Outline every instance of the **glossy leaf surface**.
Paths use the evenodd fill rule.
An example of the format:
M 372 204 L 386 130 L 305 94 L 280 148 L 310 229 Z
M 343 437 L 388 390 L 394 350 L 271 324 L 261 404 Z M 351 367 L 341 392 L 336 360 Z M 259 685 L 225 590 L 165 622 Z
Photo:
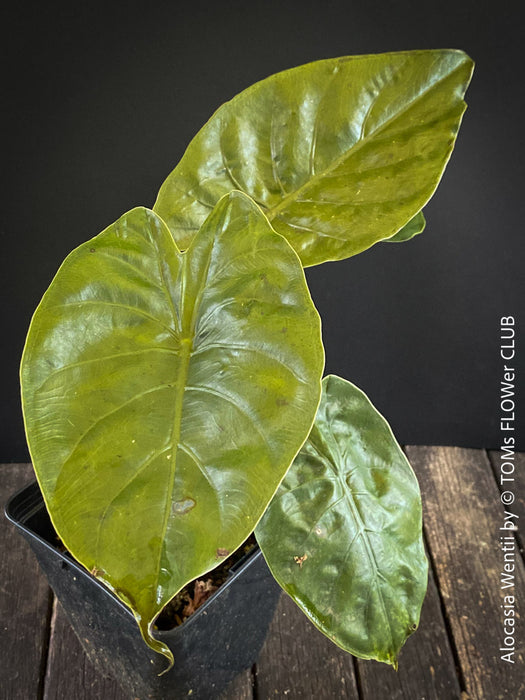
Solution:
M 238 192 L 220 201 L 184 255 L 179 252 L 165 224 L 151 210 L 135 208 L 91 241 L 74 250 L 61 267 L 33 317 L 22 362 L 23 406 L 33 464 L 55 527 L 71 553 L 133 609 L 147 643 L 169 656 L 170 652 L 151 637 L 151 623 L 163 606 L 188 582 L 215 566 L 249 536 L 311 428 L 319 401 L 324 357 L 320 335 L 320 321 L 309 294 L 300 260 L 284 239 L 275 233 L 254 203 Z
M 474 64 L 461 50 L 431 50 L 336 58 L 319 61 L 279 73 L 257 83 L 219 108 L 190 144 L 180 163 L 164 182 L 154 207 L 166 222 L 179 246 L 185 249 L 219 197 L 234 188 L 246 192 L 260 205 L 275 229 L 289 240 L 305 266 L 346 258 L 398 233 L 422 208 L 434 192 L 451 153 L 465 107 L 463 99 Z
M 342 648 L 361 658 L 374 659 L 395 665 L 398 652 L 408 636 L 417 626 L 427 583 L 427 564 L 422 540 L 421 503 L 417 480 L 406 458 L 394 438 L 388 424 L 359 389 L 339 377 L 329 376 L 323 380 L 323 393 L 317 417 L 310 435 L 287 474 L 256 530 L 257 539 L 274 576 L 317 627 Z

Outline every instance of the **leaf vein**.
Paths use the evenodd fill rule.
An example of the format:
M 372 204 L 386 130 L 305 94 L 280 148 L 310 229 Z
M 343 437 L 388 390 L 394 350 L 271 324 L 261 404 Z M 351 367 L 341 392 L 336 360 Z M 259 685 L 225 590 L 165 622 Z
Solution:
M 194 463 L 203 476 L 210 487 L 213 493 L 218 506 L 218 511 L 221 511 L 220 505 L 220 501 L 218 495 L 218 491 L 212 480 L 210 478 L 201 462 L 197 457 L 193 451 L 186 444 L 179 442 L 178 446 Z
M 275 131 L 274 124 L 275 104 L 271 111 L 270 130 L 270 136 L 269 140 L 270 150 L 270 158 L 272 166 L 272 173 L 275 181 L 278 185 L 280 190 L 283 197 L 288 195 L 285 189 L 279 174 L 277 166 L 277 152 L 275 146 Z
M 99 549 L 101 532 L 108 512 L 110 508 L 117 499 L 150 464 L 168 450 L 170 445 L 159 452 L 149 456 L 148 458 L 139 465 L 133 475 L 120 487 L 115 495 L 110 499 L 98 521 L 97 529 L 95 550 L 97 553 L 97 560 L 101 561 L 99 554 Z
M 85 299 L 75 302 L 70 302 L 63 304 L 52 305 L 47 307 L 48 310 L 52 308 L 58 308 L 62 309 L 67 308 L 75 308 L 87 305 L 95 305 L 120 308 L 142 316 L 156 323 L 168 331 L 171 335 L 176 336 L 175 329 L 169 326 L 159 319 L 140 308 L 118 302 L 111 302 L 100 299 Z
M 298 198 L 299 193 L 308 189 L 313 184 L 312 180 L 319 180 L 334 170 L 345 160 L 351 157 L 357 152 L 374 136 L 380 133 L 390 124 L 393 123 L 438 85 L 445 80 L 450 78 L 453 74 L 463 67 L 460 63 L 456 68 L 428 86 L 419 93 L 400 110 L 380 124 L 377 129 L 373 130 L 362 139 L 353 144 L 336 158 L 323 171 L 316 173 L 314 177 L 309 179 L 295 190 L 291 192 L 276 205 L 268 209 L 266 213 L 267 218 L 271 221 L 282 210 L 287 206 L 290 201 Z
M 206 386 L 194 386 L 188 385 L 184 388 L 188 391 L 193 391 L 205 393 L 215 396 L 223 400 L 235 408 L 239 412 L 247 418 L 248 420 L 267 446 L 271 454 L 272 452 L 272 448 L 265 433 L 264 434 L 258 425 L 259 420 L 257 416 L 253 416 L 246 407 L 245 402 L 241 401 L 241 398 L 237 396 L 236 400 L 231 396 L 216 389 Z
M 280 359 L 261 348 L 253 347 L 249 347 L 232 343 L 222 343 L 217 341 L 204 344 L 194 349 L 193 356 L 205 351 L 213 349 L 235 350 L 244 352 L 260 354 L 272 361 L 280 365 L 290 372 L 294 376 L 296 380 L 304 384 L 306 383 L 304 377 L 302 377 L 290 366 Z
M 81 435 L 78 439 L 67 458 L 63 461 L 65 462 L 69 461 L 83 440 L 103 421 L 121 410 L 135 401 L 149 394 L 165 388 L 173 388 L 171 384 L 161 384 L 146 390 L 139 392 L 116 407 L 96 419 Z
M 133 356 L 155 351 L 164 352 L 167 354 L 177 355 L 176 350 L 171 348 L 154 347 L 126 352 L 116 353 L 109 355 L 92 358 L 65 365 L 50 372 L 44 381 L 35 391 L 37 393 L 42 390 L 49 380 L 62 372 L 82 366 L 114 359 Z

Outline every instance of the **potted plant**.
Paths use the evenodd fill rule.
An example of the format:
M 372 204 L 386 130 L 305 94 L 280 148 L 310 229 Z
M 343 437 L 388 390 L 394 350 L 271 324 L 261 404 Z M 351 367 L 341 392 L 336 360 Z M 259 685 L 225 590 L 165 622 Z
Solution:
M 166 657 L 162 698 L 185 653 L 156 631 L 156 620 L 173 598 L 191 582 L 207 576 L 254 532 L 273 577 L 324 634 L 350 653 L 395 665 L 400 648 L 417 626 L 428 574 L 421 529 L 421 503 L 417 480 L 384 419 L 360 390 L 342 378 L 325 376 L 320 320 L 306 285 L 304 267 L 350 257 L 381 241 L 404 241 L 421 232 L 426 224 L 421 210 L 434 192 L 451 153 L 465 107 L 463 98 L 474 63 L 461 51 L 432 50 L 327 59 L 291 69 L 255 84 L 221 107 L 199 132 L 161 188 L 153 208 L 136 207 L 67 257 L 37 308 L 31 323 L 21 365 L 22 399 L 27 438 L 38 483 L 54 529 L 75 561 L 62 559 L 74 579 L 83 578 L 131 620 L 130 610 L 145 643 L 141 648 L 158 674 L 157 658 Z M 201 609 L 201 619 L 209 613 L 226 584 Z M 263 578 L 267 571 L 258 552 L 252 559 Z M 109 664 L 118 677 L 123 674 L 120 660 Z M 119 640 L 110 611 L 106 613 L 109 628 Z M 191 630 L 199 611 L 179 628 Z M 177 680 L 185 694 L 193 681 Z M 35 518 L 34 488 L 29 515 Z

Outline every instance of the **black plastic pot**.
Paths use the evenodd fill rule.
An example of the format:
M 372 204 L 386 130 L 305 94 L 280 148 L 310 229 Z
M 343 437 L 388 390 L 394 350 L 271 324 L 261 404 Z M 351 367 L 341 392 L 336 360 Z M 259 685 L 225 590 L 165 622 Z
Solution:
M 28 541 L 89 658 L 102 672 L 115 678 L 131 697 L 145 699 L 177 700 L 186 697 L 210 699 L 218 696 L 238 673 L 254 664 L 263 644 L 281 590 L 272 577 L 259 549 L 250 552 L 231 569 L 229 578 L 196 612 L 181 625 L 168 631 L 159 631 L 157 636 L 171 647 L 176 663 L 168 673 L 158 676 L 167 667 L 164 658 L 153 652 L 144 643 L 132 614 L 114 595 L 68 555 L 55 547 L 56 537 L 38 486 L 35 482 L 13 496 L 6 507 L 6 514 Z

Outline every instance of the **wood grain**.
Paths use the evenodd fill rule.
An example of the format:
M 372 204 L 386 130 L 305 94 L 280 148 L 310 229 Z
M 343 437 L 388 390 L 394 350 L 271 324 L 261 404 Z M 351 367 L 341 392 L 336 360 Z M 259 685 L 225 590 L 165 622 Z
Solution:
M 240 674 L 233 680 L 225 691 L 220 695 L 220 700 L 254 700 L 254 678 L 252 674 L 252 670 L 248 669 Z
M 442 614 L 439 595 L 432 570 L 430 572 L 428 589 L 422 611 L 419 629 L 408 639 L 399 656 L 399 667 L 397 672 L 389 666 L 373 661 L 358 661 L 357 665 L 361 691 L 363 700 L 377 700 L 377 698 L 387 698 L 391 700 L 443 700 L 459 700 L 461 696 L 461 689 L 457 676 L 453 654 Z
M 523 559 L 525 544 L 525 453 L 515 453 L 511 461 L 500 451 L 490 451 L 489 457 L 500 493 L 509 490 L 515 495 L 516 501 L 506 509 L 518 515 L 517 523 L 518 529 L 515 533 Z M 515 468 L 512 474 L 513 482 L 502 481 L 502 477 L 506 479 L 508 475 L 502 473 L 502 465 L 504 470 L 509 469 L 503 465 L 509 462 L 513 464 Z
M 51 623 L 50 647 L 44 689 L 44 700 L 63 700 L 68 697 L 74 700 L 131 700 L 112 679 L 106 678 L 90 663 L 68 621 L 60 605 L 55 598 Z
M 2 661 L 0 665 L 0 695 L 9 700 L 26 700 L 39 697 L 42 689 L 42 679 L 48 644 L 48 626 L 51 598 L 51 592 L 28 545 L 10 523 L 3 516 L 0 523 L 1 578 L 0 599 L 0 610 L 2 630 Z M 0 496 L 3 510 L 7 499 L 33 478 L 30 464 L 8 464 L 0 466 Z
M 358 698 L 353 658 L 348 654 L 337 647 L 314 627 L 291 599 L 284 592 L 281 597 L 265 643 L 256 666 L 257 696 L 260 700 L 269 700 L 272 698 L 303 699 Z
M 501 454 L 479 450 L 441 447 L 408 447 L 407 452 L 420 481 L 423 499 L 425 532 L 432 566 L 420 627 L 401 651 L 398 673 L 381 663 L 356 661 L 319 633 L 291 600 L 283 593 L 254 674 L 249 670 L 239 675 L 222 695 L 221 700 L 269 700 L 276 698 L 314 700 L 351 699 L 370 700 L 495 700 L 504 699 L 525 700 L 525 676 L 523 669 L 525 630 L 517 619 L 515 664 L 502 661 L 500 649 L 503 639 L 501 573 L 505 558 L 499 542 L 505 515 L 497 481 Z M 113 681 L 105 678 L 90 664 L 58 604 L 52 605 L 52 596 L 27 544 L 3 518 L 0 531 L 2 554 L 2 580 L 0 599 L 3 629 L 0 696 L 10 700 L 131 700 Z M 1 465 L 0 470 L 0 498 L 3 502 L 33 477 L 30 465 Z M 515 503 L 506 510 L 520 515 L 518 537 L 523 537 L 525 522 L 525 454 L 516 454 Z M 516 611 L 518 615 L 525 600 L 525 568 L 517 545 L 514 551 Z
M 425 528 L 438 583 L 460 664 L 464 689 L 472 700 L 492 700 L 525 697 L 525 678 L 523 672 L 523 638 L 513 664 L 501 660 L 500 648 L 503 642 L 501 573 L 503 565 L 503 554 L 500 547 L 500 528 L 504 521 L 504 510 L 499 498 L 499 493 L 486 453 L 480 450 L 437 447 L 408 447 L 407 454 L 420 481 L 423 497 Z M 525 579 L 523 563 L 518 553 L 516 557 L 516 588 L 512 590 L 519 600 L 525 600 Z
M 51 625 L 50 649 L 45 682 L 44 700 L 63 700 L 68 697 L 77 700 L 133 700 L 113 679 L 103 676 L 97 668 L 93 666 L 85 654 L 59 603 L 55 600 Z M 236 677 L 222 695 L 220 700 L 253 700 L 252 674 L 249 670 Z

